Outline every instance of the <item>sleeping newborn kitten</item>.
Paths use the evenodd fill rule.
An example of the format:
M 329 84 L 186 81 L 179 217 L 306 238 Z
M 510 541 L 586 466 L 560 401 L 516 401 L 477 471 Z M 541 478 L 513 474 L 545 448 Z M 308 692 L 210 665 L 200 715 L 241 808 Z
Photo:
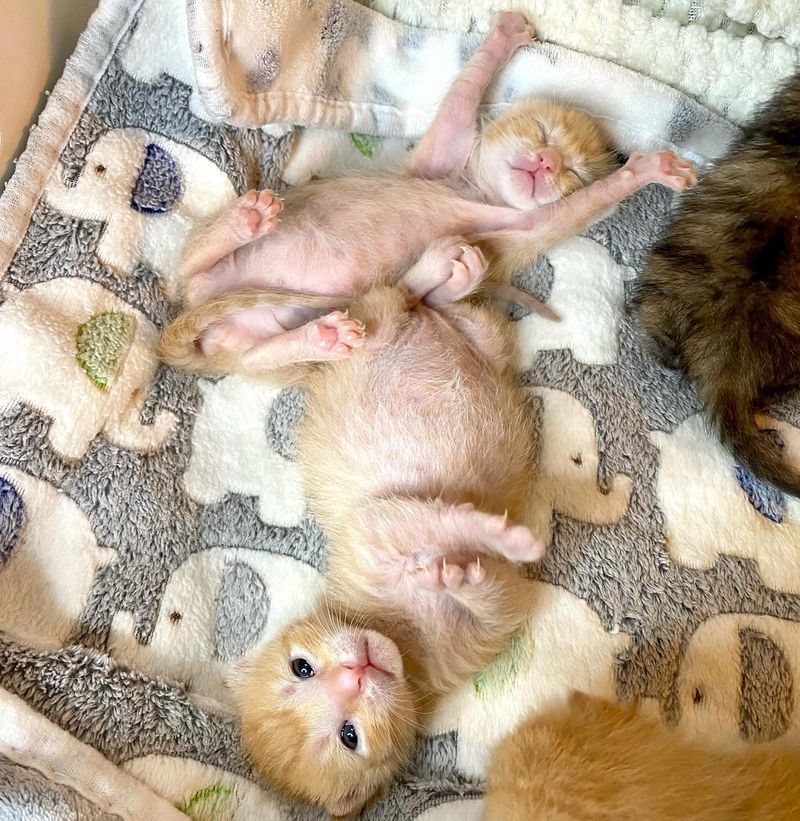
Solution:
M 680 368 L 695 382 L 713 426 L 737 459 L 782 490 L 800 497 L 800 473 L 783 459 L 779 443 L 757 425 L 754 415 L 798 379 L 800 346 L 800 74 L 790 81 L 746 130 L 745 142 L 714 169 L 696 190 L 684 198 L 682 210 L 644 272 L 636 303 L 652 352 L 667 366 Z
M 334 815 L 358 809 L 394 778 L 410 755 L 418 728 L 437 697 L 452 690 L 489 662 L 527 618 L 530 587 L 513 563 L 537 560 L 545 549 L 519 521 L 524 512 L 534 463 L 534 438 L 523 392 L 511 376 L 507 321 L 491 308 L 465 303 L 426 306 L 422 300 L 450 280 L 454 259 L 465 267 L 462 291 L 469 291 L 486 270 L 482 254 L 459 239 L 438 240 L 396 286 L 373 289 L 353 304 L 350 315 L 339 317 L 351 338 L 352 355 L 308 374 L 309 397 L 298 435 L 298 460 L 309 507 L 329 538 L 326 604 L 308 618 L 290 626 L 258 654 L 237 682 L 245 744 L 262 777 L 292 796 L 322 804 Z
M 692 167 L 669 152 L 632 156 L 625 167 L 606 177 L 613 167 L 608 140 L 597 121 L 581 111 L 541 100 L 529 100 L 516 104 L 477 135 L 475 118 L 482 95 L 495 73 L 518 47 L 532 41 L 528 26 L 518 14 L 503 14 L 453 85 L 403 174 L 348 177 L 316 181 L 289 191 L 282 203 L 271 191 L 248 192 L 224 215 L 192 237 L 182 267 L 189 309 L 166 330 L 159 349 L 163 360 L 175 366 L 212 375 L 230 372 L 257 373 L 283 367 L 289 362 L 336 359 L 349 353 L 336 314 L 320 315 L 344 305 L 377 282 L 401 275 L 433 239 L 454 235 L 466 235 L 492 255 L 494 284 L 488 295 L 517 301 L 554 318 L 552 311 L 505 284 L 509 275 L 541 250 L 579 231 L 615 203 L 652 181 L 681 191 L 695 181 Z M 292 292 L 328 296 L 327 301 L 293 303 L 287 295 Z M 447 298 L 448 285 L 426 297 L 430 305 Z M 454 259 L 452 278 L 464 278 L 462 261 Z
M 797 752 L 769 745 L 767 749 L 755 745 L 743 753 L 704 750 L 681 737 L 657 719 L 642 716 L 634 709 L 576 694 L 566 707 L 535 717 L 508 736 L 494 752 L 488 773 L 485 812 L 486 821 L 576 821 L 630 819 L 638 821 L 735 821 L 789 821 L 797 818 L 800 805 L 800 769 Z

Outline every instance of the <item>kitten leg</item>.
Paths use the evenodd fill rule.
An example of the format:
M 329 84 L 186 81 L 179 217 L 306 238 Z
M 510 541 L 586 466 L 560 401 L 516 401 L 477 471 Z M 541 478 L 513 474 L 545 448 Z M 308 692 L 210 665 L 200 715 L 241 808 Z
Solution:
M 236 356 L 236 371 L 257 374 L 274 370 L 298 363 L 327 361 L 345 358 L 364 342 L 364 327 L 360 322 L 350 319 L 345 312 L 335 311 L 296 327 L 287 330 L 282 324 L 287 320 L 280 309 L 249 310 L 239 323 L 236 315 L 209 328 L 198 342 L 205 358 L 211 363 L 218 359 L 227 361 Z
M 181 262 L 181 273 L 188 302 L 195 303 L 203 297 L 200 274 L 207 273 L 226 257 L 241 247 L 273 231 L 277 224 L 277 218 L 282 209 L 282 201 L 270 190 L 255 191 L 251 190 L 237 200 L 233 205 L 210 224 L 201 227 L 191 233 L 187 245 L 187 250 Z
M 495 74 L 518 48 L 532 43 L 534 35 L 532 29 L 521 15 L 513 13 L 502 13 L 495 21 L 487 37 L 468 62 L 445 96 L 431 125 L 414 152 L 409 169 L 410 175 L 428 177 L 441 177 L 464 170 L 475 140 L 477 111 L 482 97 Z
M 471 246 L 461 237 L 448 237 L 431 243 L 415 265 L 403 276 L 399 283 L 408 293 L 409 299 L 413 304 L 422 300 L 429 306 L 457 301 L 472 292 L 479 284 L 486 270 L 487 264 L 481 250 Z
M 695 169 L 690 163 L 680 160 L 673 152 L 665 151 L 645 155 L 633 153 L 625 165 L 607 177 L 558 201 L 531 212 L 520 212 L 520 223 L 527 226 L 531 239 L 540 239 L 550 245 L 582 231 L 595 219 L 630 195 L 651 183 L 657 183 L 680 193 L 694 186 L 697 180 Z
M 529 562 L 540 558 L 544 551 L 544 546 L 527 527 L 509 521 L 507 515 L 493 514 L 478 510 L 470 503 L 456 505 L 425 501 L 413 498 L 393 497 L 371 500 L 366 518 L 371 540 L 383 550 L 390 549 L 407 561 L 410 569 L 418 570 L 442 555 L 472 554 L 479 552 L 498 555 L 512 562 Z
M 648 184 L 657 183 L 680 193 L 695 185 L 697 179 L 694 167 L 668 150 L 645 155 L 633 153 L 625 165 L 610 175 L 560 200 L 530 211 L 523 211 L 501 207 L 476 204 L 464 212 L 472 226 L 463 230 L 472 243 L 488 241 L 490 247 L 501 252 L 504 247 L 539 245 L 542 249 L 550 247 L 581 232 L 609 209 Z

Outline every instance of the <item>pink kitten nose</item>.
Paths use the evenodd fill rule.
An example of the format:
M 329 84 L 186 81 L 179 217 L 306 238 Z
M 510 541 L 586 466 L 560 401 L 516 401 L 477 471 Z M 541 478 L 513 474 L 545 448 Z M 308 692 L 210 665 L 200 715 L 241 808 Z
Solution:
M 538 170 L 548 171 L 556 174 L 560 169 L 561 162 L 560 155 L 555 151 L 548 149 L 542 149 L 539 153 L 539 166 Z
M 340 694 L 344 696 L 353 696 L 359 693 L 363 686 L 366 667 L 354 664 L 352 665 L 341 665 L 335 675 L 332 683 L 335 690 Z

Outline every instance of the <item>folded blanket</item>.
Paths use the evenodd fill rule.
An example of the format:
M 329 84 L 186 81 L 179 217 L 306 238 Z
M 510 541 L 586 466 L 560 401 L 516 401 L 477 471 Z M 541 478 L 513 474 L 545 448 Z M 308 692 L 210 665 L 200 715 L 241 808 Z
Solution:
M 508 4 L 492 0 L 472 0 L 466 3 L 444 0 L 366 0 L 371 7 L 411 24 L 462 30 L 486 24 L 496 9 L 520 11 L 534 22 L 541 38 L 596 57 L 612 61 L 680 89 L 738 124 L 744 122 L 773 91 L 776 78 L 787 78 L 797 67 L 800 42 L 800 5 L 797 0 L 734 0 L 643 0 L 639 3 L 629 0 L 514 0 Z M 735 20 L 749 25 L 730 25 Z
M 469 44 L 447 31 L 412 31 L 344 0 L 326 0 L 301 7 L 291 2 L 253 3 L 243 0 L 197 0 L 189 5 L 190 38 L 201 91 L 211 113 L 228 121 L 248 126 L 280 121 L 381 133 L 419 134 L 435 101 L 454 75 Z M 407 22 L 472 31 L 484 27 L 496 8 L 522 11 L 534 23 L 541 39 L 618 63 L 680 89 L 735 122 L 742 122 L 773 92 L 777 80 L 787 77 L 797 67 L 800 42 L 800 2 L 763 3 L 750 11 L 764 31 L 785 39 L 767 40 L 759 36 L 742 36 L 717 28 L 721 12 L 715 4 L 692 4 L 684 22 L 676 8 L 653 17 L 646 9 L 614 0 L 522 0 L 500 5 L 494 0 L 454 3 L 438 0 L 369 0 L 370 7 L 388 14 L 396 13 Z M 739 19 L 747 19 L 747 13 L 737 6 Z M 707 19 L 711 30 L 697 25 Z M 641 101 L 629 99 L 632 108 Z
M 0 744 L 1 811 L 58 804 L 58 815 L 31 810 L 32 819 L 86 817 L 95 795 L 81 790 L 89 771 L 67 765 L 82 754 L 55 732 L 53 745 L 3 745 L 3 727 L 28 725 L 31 711 L 97 752 L 107 813 L 123 815 L 125 782 L 108 776 L 115 769 L 193 819 L 319 818 L 317 811 L 288 804 L 254 781 L 240 747 L 234 706 L 225 680 L 232 667 L 313 604 L 322 587 L 325 541 L 299 495 L 292 434 L 303 405 L 299 393 L 233 377 L 211 382 L 159 366 L 153 351 L 159 330 L 175 311 L 175 269 L 188 228 L 254 185 L 282 186 L 345 167 L 382 168 L 402 157 L 431 116 L 436 100 L 475 44 L 475 36 L 421 32 L 346 1 L 247 3 L 168 0 L 103 0 L 49 102 L 0 204 L 0 612 L 0 687 L 5 689 Z M 670 722 L 714 745 L 796 738 L 800 636 L 800 504 L 766 487 L 737 466 L 705 430 L 693 390 L 643 355 L 626 310 L 631 287 L 652 243 L 671 217 L 672 194 L 649 186 L 588 232 L 551 251 L 517 279 L 565 317 L 558 326 L 531 315 L 516 322 L 518 363 L 540 423 L 539 472 L 530 517 L 551 547 L 534 583 L 535 616 L 503 657 L 450 698 L 431 720 L 409 770 L 365 819 L 478 818 L 482 777 L 492 745 L 524 716 L 579 688 L 599 695 L 649 698 Z M 701 163 L 722 154 L 738 130 L 681 92 L 622 67 L 548 43 L 517 55 L 490 93 L 493 107 L 529 93 L 554 93 L 603 116 L 623 149 L 671 145 Z M 751 63 L 744 38 L 740 69 L 731 82 L 748 104 L 785 74 L 787 44 L 759 43 Z M 780 412 L 789 449 L 797 446 L 798 405 L 787 400 Z M 611 52 L 624 30 L 608 20 L 595 48 Z M 665 28 L 645 26 L 643 48 L 655 53 Z M 719 89 L 716 66 L 707 65 L 709 88 Z M 672 21 L 690 54 L 690 32 Z M 720 34 L 703 33 L 696 54 Z M 168 817 L 133 809 L 128 817 Z M 274 121 L 260 131 L 241 124 Z M 576 10 L 575 31 L 589 24 Z

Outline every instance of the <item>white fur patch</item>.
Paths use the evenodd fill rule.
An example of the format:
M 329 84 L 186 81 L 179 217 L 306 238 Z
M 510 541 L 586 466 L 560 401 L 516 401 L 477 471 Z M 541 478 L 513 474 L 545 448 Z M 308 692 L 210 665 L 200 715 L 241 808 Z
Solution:
M 753 748 L 740 736 L 740 703 L 741 687 L 740 630 L 750 628 L 767 636 L 782 652 L 788 661 L 794 681 L 800 673 L 800 624 L 768 616 L 750 616 L 738 613 L 712 617 L 701 625 L 690 639 L 678 678 L 680 710 L 680 729 L 689 737 L 710 745 L 744 750 Z M 794 686 L 792 697 L 793 708 L 789 725 L 781 740 L 795 745 L 800 739 L 800 691 Z
M 188 759 L 159 755 L 149 755 L 127 761 L 120 767 L 185 812 L 191 818 L 212 821 L 281 821 L 286 817 L 281 809 L 281 802 L 253 782 L 222 769 Z
M 6 466 L 0 466 L 0 476 L 11 484 L 21 499 L 24 521 L 18 540 L 0 566 L 0 622 L 4 629 L 36 644 L 41 640 L 64 642 L 73 631 L 84 607 L 97 570 L 117 557 L 116 551 L 99 546 L 87 517 L 68 496 L 48 483 Z
M 443 701 L 432 720 L 427 732 L 437 732 L 458 729 L 458 769 L 467 776 L 482 777 L 494 746 L 528 716 L 562 702 L 573 689 L 609 699 L 615 698 L 614 668 L 616 656 L 626 648 L 630 640 L 623 634 L 612 635 L 604 630 L 597 615 L 586 602 L 561 588 L 532 581 L 531 600 L 536 603 L 529 624 L 530 657 L 513 676 L 480 694 L 473 683 L 465 685 Z
M 187 20 L 185 0 L 145 0 L 140 7 L 138 26 L 120 55 L 121 63 L 125 71 L 137 79 L 149 83 L 156 81 L 163 73 L 179 80 L 192 88 L 190 107 L 193 114 L 208 120 L 212 119 L 197 91 Z
M 174 301 L 178 295 L 179 264 L 187 235 L 195 223 L 209 219 L 235 200 L 236 193 L 226 174 L 215 164 L 192 149 L 161 136 L 138 129 L 115 129 L 104 134 L 89 152 L 84 170 L 73 187 L 65 186 L 56 170 L 44 193 L 48 204 L 71 216 L 104 221 L 106 226 L 97 248 L 98 258 L 122 278 L 127 277 L 137 263 L 142 263 L 160 275 L 169 300 Z M 149 145 L 155 145 L 164 152 L 173 168 L 180 194 L 173 206 L 163 213 L 145 213 L 132 207 L 132 194 L 144 169 Z
M 233 702 L 225 679 L 240 659 L 221 660 L 218 655 L 215 633 L 223 575 L 233 562 L 242 562 L 253 570 L 263 583 L 269 607 L 266 625 L 247 653 L 273 638 L 290 622 L 305 615 L 312 607 L 322 588 L 322 576 L 308 565 L 292 558 L 261 551 L 218 547 L 191 556 L 172 576 L 162 599 L 154 634 L 149 644 L 141 646 L 133 634 L 133 621 L 130 614 L 121 612 L 115 616 L 112 626 L 109 650 L 117 660 L 151 676 L 166 676 L 171 679 L 188 683 L 192 692 L 229 705 Z M 246 608 L 254 603 L 240 602 Z
M 543 388 L 537 388 L 532 391 L 542 399 L 542 423 L 539 436 L 540 446 L 538 470 L 530 496 L 530 507 L 525 521 L 546 545 L 550 542 L 552 515 L 557 512 L 578 520 L 598 524 L 611 524 L 619 521 L 627 510 L 632 484 L 630 477 L 621 474 L 615 475 L 609 492 L 601 492 L 597 482 L 599 460 L 594 420 L 591 414 L 577 399 L 565 392 Z

